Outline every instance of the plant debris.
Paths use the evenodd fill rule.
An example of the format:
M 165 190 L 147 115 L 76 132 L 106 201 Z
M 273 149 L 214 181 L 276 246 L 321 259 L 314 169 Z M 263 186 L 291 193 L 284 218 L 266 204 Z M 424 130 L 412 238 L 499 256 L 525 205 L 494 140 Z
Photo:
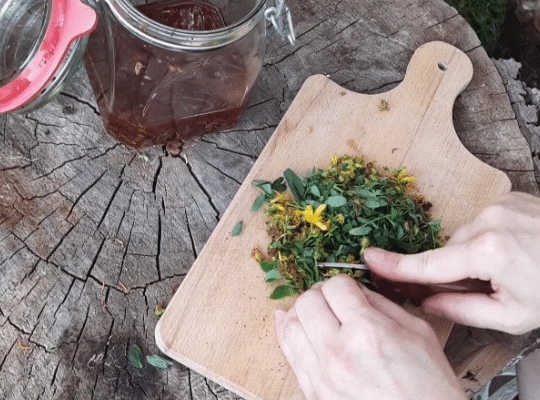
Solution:
M 303 292 L 317 282 L 341 273 L 345 273 L 369 285 L 369 271 L 319 267 L 318 262 L 361 263 L 363 253 L 367 247 L 372 246 L 409 254 L 441 247 L 440 220 L 431 220 L 429 212 L 431 205 L 418 191 L 414 184 L 415 179 L 404 167 L 390 171 L 386 168 L 377 168 L 373 162 L 366 162 L 362 156 L 346 156 L 332 157 L 330 167 L 326 169 L 313 169 L 304 179 L 290 169 L 273 182 L 259 180 L 252 182 L 262 193 L 253 204 L 252 211 L 257 211 L 266 203 L 267 231 L 271 240 L 265 253 L 258 248 L 253 249 L 252 255 L 263 270 L 267 283 L 278 284 L 270 298 L 277 299 Z M 292 197 L 286 191 L 288 186 Z

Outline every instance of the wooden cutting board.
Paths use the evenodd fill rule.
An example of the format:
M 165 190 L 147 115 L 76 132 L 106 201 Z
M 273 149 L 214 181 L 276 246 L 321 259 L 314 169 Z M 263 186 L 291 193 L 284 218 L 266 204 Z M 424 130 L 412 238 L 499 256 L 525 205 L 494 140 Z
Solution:
M 279 348 L 275 337 L 274 314 L 276 309 L 288 309 L 295 299 L 275 301 L 268 299 L 273 287 L 265 283 L 263 274 L 258 265 L 251 257 L 251 251 L 256 245 L 265 250 L 268 242 L 263 211 L 252 213 L 250 209 L 259 192 L 250 183 L 256 179 L 275 180 L 289 167 L 302 176 L 314 167 L 328 167 L 332 156 L 345 154 L 365 156 L 379 165 L 394 168 L 406 166 L 409 172 L 417 177 L 417 187 L 433 204 L 432 215 L 441 220 L 445 235 L 450 235 L 459 226 L 469 221 L 494 198 L 510 190 L 510 181 L 503 173 L 481 162 L 466 150 L 457 137 L 452 122 L 452 109 L 456 96 L 469 84 L 473 73 L 472 64 L 465 54 L 451 45 L 441 42 L 430 42 L 418 48 L 411 60 L 403 82 L 396 88 L 383 94 L 365 95 L 346 90 L 320 74 L 307 79 L 210 238 L 167 308 L 156 329 L 156 340 L 161 350 L 170 357 L 248 399 L 303 399 L 293 374 Z M 450 322 L 426 316 L 437 332 L 441 342 L 445 343 L 452 326 Z M 243 221 L 243 232 L 238 236 L 232 236 L 231 232 L 238 221 Z

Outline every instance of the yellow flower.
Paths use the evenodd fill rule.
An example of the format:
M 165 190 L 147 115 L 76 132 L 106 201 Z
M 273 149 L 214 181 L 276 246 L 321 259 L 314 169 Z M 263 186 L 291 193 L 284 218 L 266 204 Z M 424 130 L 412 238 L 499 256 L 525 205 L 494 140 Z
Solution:
M 300 218 L 302 215 L 301 211 L 295 210 L 294 209 L 291 220 L 292 224 L 296 226 L 297 225 L 300 223 Z
M 364 236 L 361 240 L 360 245 L 361 243 L 361 248 L 360 255 L 363 255 L 366 249 L 370 246 L 370 242 L 368 237 Z
M 393 179 L 398 183 L 404 184 L 404 185 L 408 186 L 414 183 L 416 179 L 415 177 L 407 173 L 407 172 L 406 168 L 401 168 L 403 169 L 400 169 L 396 176 L 395 173 Z
M 336 214 L 335 221 L 339 224 L 343 224 L 345 219 L 344 218 L 343 214 L 338 214 L 337 216 Z
M 347 181 L 356 177 L 356 174 L 354 170 L 353 169 L 349 169 L 347 170 L 343 170 L 339 172 L 339 178 L 340 182 L 342 182 Z
M 273 210 L 275 210 L 279 212 L 280 214 L 284 215 L 286 213 L 286 209 L 280 204 L 276 203 L 271 206 Z
M 254 247 L 252 251 L 252 257 L 259 263 L 260 263 L 265 260 L 264 254 L 262 252 L 258 247 Z
M 337 166 L 338 164 L 338 158 L 337 156 L 333 156 L 332 158 L 331 156 L 331 160 L 332 166 Z
M 315 225 L 322 230 L 327 230 L 327 226 L 323 223 L 321 218 L 321 214 L 324 210 L 326 208 L 326 204 L 321 204 L 314 212 L 312 206 L 308 205 L 302 213 L 302 215 L 307 222 Z
M 277 193 L 273 199 L 270 201 L 273 203 L 284 205 L 289 201 L 288 197 L 284 194 L 280 193 Z

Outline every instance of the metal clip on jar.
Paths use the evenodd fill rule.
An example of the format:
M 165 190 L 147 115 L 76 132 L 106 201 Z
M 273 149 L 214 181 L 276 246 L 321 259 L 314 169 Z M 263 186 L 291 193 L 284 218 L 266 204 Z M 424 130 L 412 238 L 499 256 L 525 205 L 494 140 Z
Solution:
M 90 39 L 85 56 L 85 64 L 108 132 L 124 143 L 136 148 L 169 142 L 178 142 L 190 137 L 234 127 L 243 112 L 261 69 L 265 47 L 265 30 L 264 9 L 266 0 L 222 0 L 211 3 L 201 0 L 170 0 L 139 5 L 129 0 L 102 0 L 94 4 L 100 18 L 100 23 Z
M 11 112 L 25 113 L 36 109 L 49 101 L 60 92 L 71 75 L 79 66 L 86 44 L 86 35 L 96 26 L 96 14 L 91 8 L 77 0 L 0 0 L 0 113 Z

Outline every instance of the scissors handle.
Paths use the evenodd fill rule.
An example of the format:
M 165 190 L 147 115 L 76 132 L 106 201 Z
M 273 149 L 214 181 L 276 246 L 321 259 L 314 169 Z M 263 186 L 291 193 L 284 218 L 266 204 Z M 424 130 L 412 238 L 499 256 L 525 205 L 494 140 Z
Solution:
M 418 305 L 426 298 L 441 293 L 475 293 L 489 295 L 494 292 L 490 282 L 477 279 L 473 279 L 469 278 L 454 282 L 442 284 L 427 284 L 392 281 L 372 273 L 371 280 L 377 291 L 395 302 L 401 303 L 408 299 L 412 301 L 414 304 Z

